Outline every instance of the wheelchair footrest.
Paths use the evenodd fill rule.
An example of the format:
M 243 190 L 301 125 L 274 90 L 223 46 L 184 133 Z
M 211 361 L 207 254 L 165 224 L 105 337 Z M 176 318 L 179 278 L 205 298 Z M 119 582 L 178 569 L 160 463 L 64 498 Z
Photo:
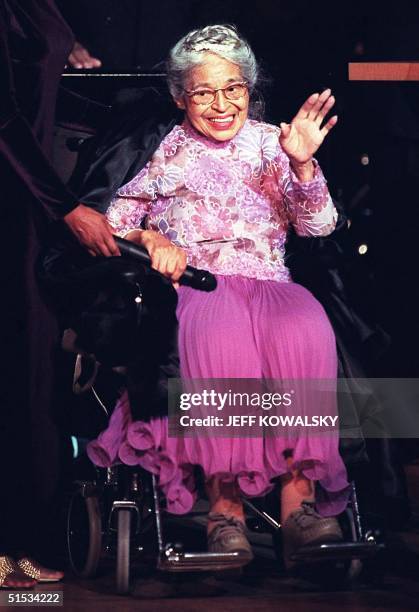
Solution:
M 384 544 L 373 542 L 343 542 L 339 543 L 330 543 L 313 546 L 306 546 L 301 548 L 291 556 L 291 560 L 301 563 L 308 563 L 326 561 L 338 561 L 346 559 L 361 559 L 371 557 L 379 553 L 385 548 Z
M 158 569 L 173 572 L 213 571 L 227 570 L 241 567 L 250 561 L 249 556 L 238 552 L 233 553 L 185 552 L 168 547 L 160 556 L 158 562 Z

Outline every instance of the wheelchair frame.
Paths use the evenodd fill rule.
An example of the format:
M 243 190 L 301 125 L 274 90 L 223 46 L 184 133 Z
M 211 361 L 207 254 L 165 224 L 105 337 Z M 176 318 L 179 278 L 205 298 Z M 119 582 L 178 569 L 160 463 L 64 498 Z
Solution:
M 132 549 L 132 515 L 136 516 L 135 536 L 140 535 L 143 521 L 149 523 L 153 512 L 156 531 L 158 548 L 156 564 L 157 569 L 171 572 L 216 571 L 240 567 L 247 561 L 238 553 L 186 552 L 181 543 L 165 542 L 160 498 L 155 475 L 151 476 L 151 487 L 147 487 L 144 470 L 138 468 L 130 472 L 128 466 L 121 466 L 117 468 L 122 475 L 121 481 L 116 477 L 115 468 L 107 468 L 105 481 L 78 481 L 69 506 L 67 525 L 67 540 L 71 567 L 76 574 L 84 578 L 93 577 L 97 572 L 103 547 L 109 552 L 113 551 L 112 534 L 116 533 L 116 589 L 119 594 L 129 593 L 130 575 L 130 560 Z M 354 579 L 360 572 L 362 565 L 361 560 L 375 555 L 385 547 L 377 541 L 374 533 L 363 529 L 355 485 L 351 482 L 351 492 L 349 506 L 345 512 L 349 526 L 350 542 L 330 543 L 303 547 L 296 552 L 290 560 L 298 564 L 307 564 L 329 562 L 347 562 L 346 573 L 349 580 Z M 267 512 L 261 510 L 250 500 L 244 499 L 245 507 L 268 526 L 274 535 L 280 533 L 281 524 Z M 76 540 L 83 535 L 77 531 L 76 508 L 80 501 L 85 515 L 84 528 L 88 539 L 82 559 L 77 558 L 77 548 L 82 542 Z M 208 273 L 191 269 L 194 285 L 205 290 L 212 290 L 214 286 Z M 141 250 L 118 238 L 118 244 L 129 255 L 142 259 L 144 255 Z M 104 407 L 92 386 L 97 401 Z M 138 549 L 143 550 L 140 542 Z M 131 473 L 131 478 L 126 477 Z
M 91 578 L 97 575 L 103 550 L 116 556 L 116 591 L 120 594 L 128 594 L 130 590 L 131 558 L 135 547 L 138 552 L 144 552 L 141 537 L 150 525 L 153 514 L 157 543 L 156 569 L 169 572 L 214 572 L 241 567 L 245 562 L 239 553 L 187 552 L 182 543 L 165 541 L 164 535 L 163 514 L 156 478 L 153 474 L 150 479 L 142 468 L 133 469 L 123 465 L 106 469 L 105 479 L 95 481 L 78 481 L 70 502 L 67 520 L 67 539 L 70 564 L 74 573 L 83 578 Z M 300 565 L 326 563 L 337 564 L 343 573 L 344 582 L 351 582 L 358 576 L 362 568 L 362 560 L 371 558 L 384 549 L 384 544 L 378 542 L 374 534 L 363 529 L 358 503 L 355 484 L 351 483 L 350 501 L 345 512 L 351 541 L 302 547 L 290 559 Z M 244 499 L 246 509 L 265 524 L 274 536 L 280 534 L 281 524 L 267 512 L 258 508 L 252 500 Z M 80 502 L 87 521 L 87 531 L 77 531 L 77 506 Z M 83 534 L 87 537 L 81 559 L 77 549 L 82 543 Z M 276 548 L 275 552 L 279 555 L 280 551 Z

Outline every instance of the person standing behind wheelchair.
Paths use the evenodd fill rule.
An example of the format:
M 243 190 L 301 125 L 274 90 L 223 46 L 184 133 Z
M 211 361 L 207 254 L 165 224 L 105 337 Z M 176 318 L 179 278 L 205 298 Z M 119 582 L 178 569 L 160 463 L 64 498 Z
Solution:
M 51 527 L 55 522 L 62 475 L 60 469 L 63 449 L 57 426 L 57 415 L 52 399 L 54 371 L 53 352 L 58 336 L 56 320 L 47 305 L 35 275 L 35 262 L 53 221 L 63 221 L 65 226 L 92 254 L 115 255 L 119 253 L 108 224 L 104 216 L 78 203 L 77 199 L 62 183 L 49 162 L 57 87 L 73 41 L 72 33 L 51 0 L 0 0 L 0 173 L 2 178 L 3 248 L 1 343 L 4 355 L 1 388 L 0 463 L 2 467 L 2 498 L 0 506 L 0 587 L 21 589 L 32 587 L 38 581 L 56 581 L 62 578 L 62 572 L 43 567 L 39 562 L 54 539 Z
M 334 230 L 337 214 L 319 166 L 313 156 L 337 121 L 337 116 L 326 119 L 335 102 L 330 90 L 310 95 L 290 124 L 281 123 L 281 129 L 252 119 L 252 95 L 258 79 L 258 67 L 251 49 L 232 26 L 214 25 L 190 32 L 173 47 L 167 65 L 169 89 L 177 107 L 185 113 L 184 122 L 170 130 L 146 166 L 118 191 L 106 214 L 116 233 L 148 249 L 153 268 L 176 284 L 188 264 L 216 273 L 218 289 L 205 295 L 183 286 L 178 289 L 179 350 L 181 375 L 183 379 L 222 378 L 337 379 L 337 364 L 335 337 L 323 308 L 307 290 L 293 282 L 283 260 L 287 229 L 292 225 L 300 236 L 325 236 Z M 130 420 L 129 400 L 125 394 L 117 404 L 108 429 L 89 445 L 88 454 L 97 465 L 107 466 L 118 460 L 156 472 L 170 512 L 181 513 L 190 511 L 194 502 L 193 468 L 198 465 L 204 472 L 209 499 L 208 546 L 212 552 L 241 552 L 248 562 L 253 555 L 246 535 L 241 495 L 260 496 L 271 490 L 273 478 L 281 478 L 281 507 L 286 561 L 299 546 L 343 539 L 336 515 L 346 507 L 348 486 L 345 468 L 338 451 L 338 434 L 323 439 L 278 437 L 266 438 L 170 438 L 167 432 L 167 418 L 153 418 L 147 423 Z M 323 494 L 315 500 L 315 483 Z M 151 442 L 144 451 L 144 437 Z

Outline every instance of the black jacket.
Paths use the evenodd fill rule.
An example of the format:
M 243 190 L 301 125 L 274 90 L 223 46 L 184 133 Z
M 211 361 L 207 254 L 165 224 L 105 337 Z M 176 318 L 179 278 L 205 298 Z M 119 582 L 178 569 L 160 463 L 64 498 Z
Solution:
M 176 123 L 181 121 L 181 114 L 176 113 L 172 102 L 168 97 L 152 88 L 133 91 L 130 100 L 110 112 L 107 124 L 110 126 L 88 141 L 81 150 L 76 167 L 69 182 L 70 188 L 78 195 L 81 202 L 103 213 L 106 211 L 118 188 L 133 178 L 150 159 L 162 140 L 172 129 Z

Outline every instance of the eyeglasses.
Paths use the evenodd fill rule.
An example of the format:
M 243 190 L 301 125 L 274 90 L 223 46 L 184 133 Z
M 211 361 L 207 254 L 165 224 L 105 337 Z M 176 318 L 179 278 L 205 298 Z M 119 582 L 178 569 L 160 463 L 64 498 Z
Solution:
M 208 105 L 214 102 L 217 92 L 221 91 L 227 100 L 237 100 L 243 97 L 246 93 L 248 89 L 248 86 L 246 82 L 235 82 L 223 88 L 213 89 L 203 89 L 205 88 L 190 91 L 184 90 L 187 96 L 190 97 L 193 103 L 199 105 Z

